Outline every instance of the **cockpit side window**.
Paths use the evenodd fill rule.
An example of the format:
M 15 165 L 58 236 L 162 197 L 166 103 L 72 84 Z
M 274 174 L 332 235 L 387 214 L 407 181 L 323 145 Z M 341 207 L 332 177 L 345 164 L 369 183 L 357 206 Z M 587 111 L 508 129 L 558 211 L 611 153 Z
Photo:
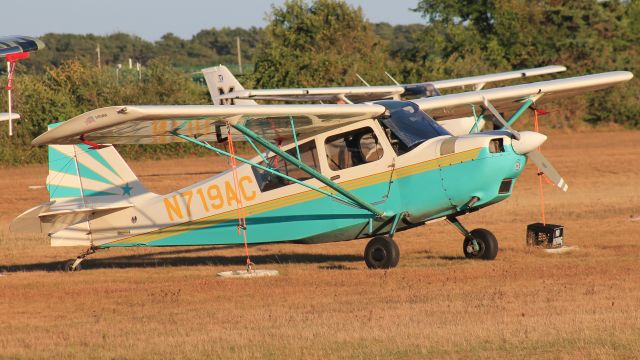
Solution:
M 268 163 L 259 162 L 259 164 L 277 171 L 280 173 L 301 181 L 309 180 L 311 176 L 294 165 L 285 160 L 279 156 L 275 155 L 268 158 Z M 252 167 L 259 188 L 263 192 L 279 188 L 294 183 L 282 177 L 256 167 Z M 312 140 L 298 146 L 300 153 L 300 157 L 302 162 L 320 172 L 319 160 L 315 140 Z M 296 148 L 294 147 L 285 152 L 297 158 Z
M 325 147 L 328 164 L 331 170 L 337 171 L 369 163 L 381 159 L 383 155 L 383 149 L 376 136 L 372 128 L 367 127 L 327 137 L 325 141 Z

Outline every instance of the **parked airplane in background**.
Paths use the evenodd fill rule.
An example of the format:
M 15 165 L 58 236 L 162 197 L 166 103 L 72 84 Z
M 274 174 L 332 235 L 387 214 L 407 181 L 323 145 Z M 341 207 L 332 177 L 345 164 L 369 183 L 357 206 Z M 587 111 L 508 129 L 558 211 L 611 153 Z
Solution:
M 16 113 L 7 113 L 4 112 L 0 113 L 0 122 L 5 121 L 12 120 L 16 120 L 20 119 L 20 115 Z
M 465 257 L 492 260 L 499 253 L 496 237 L 486 229 L 466 230 L 458 217 L 507 199 L 529 159 L 561 189 L 567 191 L 566 182 L 537 150 L 547 137 L 537 132 L 517 132 L 510 126 L 534 104 L 618 85 L 634 77 L 630 72 L 618 71 L 605 73 L 415 99 L 410 101 L 384 100 L 354 104 L 222 105 L 115 106 L 93 110 L 55 125 L 34 140 L 33 145 L 49 145 L 49 174 L 46 181 L 50 200 L 23 213 L 11 224 L 11 231 L 34 231 L 48 234 L 53 246 L 83 246 L 87 250 L 64 266 L 69 270 L 78 270 L 83 259 L 96 250 L 113 247 L 154 246 L 188 246 L 226 244 L 250 244 L 284 242 L 319 243 L 371 238 L 363 256 L 369 268 L 392 268 L 399 263 L 399 248 L 394 238 L 397 232 L 445 218 L 462 233 L 462 249 Z M 152 193 L 143 186 L 111 144 L 159 144 L 174 142 L 190 142 L 232 159 L 230 170 L 165 195 Z M 473 108 L 490 115 L 503 130 L 454 136 L 434 120 L 468 117 Z M 235 154 L 235 143 L 246 140 L 258 153 L 251 160 Z M 499 111 L 516 111 L 508 121 L 502 118 Z
M 256 105 L 258 100 L 269 101 L 342 103 L 343 104 L 360 103 L 386 99 L 405 100 L 414 98 L 440 96 L 442 90 L 471 87 L 475 90 L 481 90 L 486 84 L 497 82 L 551 74 L 566 71 L 566 67 L 557 65 L 461 78 L 409 84 L 399 84 L 392 78 L 396 85 L 374 86 L 328 87 L 311 88 L 269 89 L 249 90 L 244 88 L 227 68 L 221 65 L 202 70 L 206 82 L 214 104 L 239 105 Z M 467 113 L 464 117 L 449 119 L 433 118 L 442 126 L 454 135 L 464 135 L 481 130 L 485 124 L 484 115 L 480 111 L 476 114 Z

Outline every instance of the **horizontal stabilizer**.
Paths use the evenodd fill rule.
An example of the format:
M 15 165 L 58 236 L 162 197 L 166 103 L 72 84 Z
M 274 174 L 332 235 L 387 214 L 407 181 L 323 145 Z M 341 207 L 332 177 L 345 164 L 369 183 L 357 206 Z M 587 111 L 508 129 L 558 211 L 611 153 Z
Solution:
M 87 221 L 89 215 L 94 219 L 135 206 L 129 203 L 104 206 L 99 206 L 84 208 L 61 209 L 53 210 L 51 208 L 56 202 L 47 202 L 26 211 L 15 219 L 10 226 L 11 233 L 38 233 L 49 234 L 81 222 Z
M 9 116 L 10 114 L 8 113 L 3 113 L 5 112 L 1 113 L 0 114 L 0 122 L 4 121 L 8 121 L 11 118 L 12 120 L 16 120 L 20 119 L 20 114 L 16 113 L 11 113 L 11 117 Z
M 66 209 L 50 211 L 43 212 L 38 215 L 42 222 L 49 223 L 53 222 L 58 218 L 71 215 L 83 215 L 90 214 L 94 217 L 98 217 L 121 210 L 129 208 L 135 206 L 132 204 L 120 204 L 122 205 L 117 205 L 98 207 L 85 208 L 71 209 Z

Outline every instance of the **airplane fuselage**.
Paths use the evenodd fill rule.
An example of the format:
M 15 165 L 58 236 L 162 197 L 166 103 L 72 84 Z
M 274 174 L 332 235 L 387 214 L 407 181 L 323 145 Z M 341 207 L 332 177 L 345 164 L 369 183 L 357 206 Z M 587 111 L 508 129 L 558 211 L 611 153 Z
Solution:
M 403 154 L 398 154 L 385 134 L 385 130 L 378 120 L 366 120 L 300 141 L 299 148 L 303 150 L 313 144 L 315 164 L 324 175 L 384 212 L 386 216 L 380 217 L 352 204 L 332 198 L 296 183 L 284 184 L 279 180 L 260 173 L 248 165 L 238 166 L 236 184 L 231 170 L 167 195 L 133 199 L 135 207 L 91 221 L 93 242 L 100 247 L 238 244 L 244 242 L 238 231 L 238 204 L 240 201 L 246 218 L 248 243 L 266 243 L 288 241 L 315 243 L 349 240 L 387 233 L 391 230 L 393 216 L 402 213 L 403 217 L 396 227 L 400 231 L 449 215 L 472 211 L 503 200 L 510 196 L 514 184 L 525 165 L 525 157 L 514 152 L 510 144 L 511 138 L 503 133 L 470 135 L 462 137 L 444 135 L 431 138 Z M 377 139 L 375 160 L 342 169 L 331 164 L 332 150 L 327 146 L 347 132 L 366 133 Z M 127 233 L 120 232 L 114 240 L 113 224 L 129 223 Z M 330 190 L 315 178 L 304 180 L 307 184 L 326 190 Z M 54 236 L 73 237 L 71 228 Z M 283 150 L 295 150 L 294 144 Z M 261 163 L 261 156 L 252 160 Z M 288 175 L 295 175 L 292 168 Z M 131 224 L 128 219 L 137 219 Z

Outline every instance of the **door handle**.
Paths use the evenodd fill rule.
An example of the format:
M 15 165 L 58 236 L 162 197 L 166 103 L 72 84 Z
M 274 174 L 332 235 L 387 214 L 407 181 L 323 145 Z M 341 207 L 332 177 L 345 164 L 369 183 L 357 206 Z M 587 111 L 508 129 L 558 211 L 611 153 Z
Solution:
M 335 180 L 340 179 L 340 175 L 335 175 L 331 177 L 330 180 L 333 180 L 331 181 Z

